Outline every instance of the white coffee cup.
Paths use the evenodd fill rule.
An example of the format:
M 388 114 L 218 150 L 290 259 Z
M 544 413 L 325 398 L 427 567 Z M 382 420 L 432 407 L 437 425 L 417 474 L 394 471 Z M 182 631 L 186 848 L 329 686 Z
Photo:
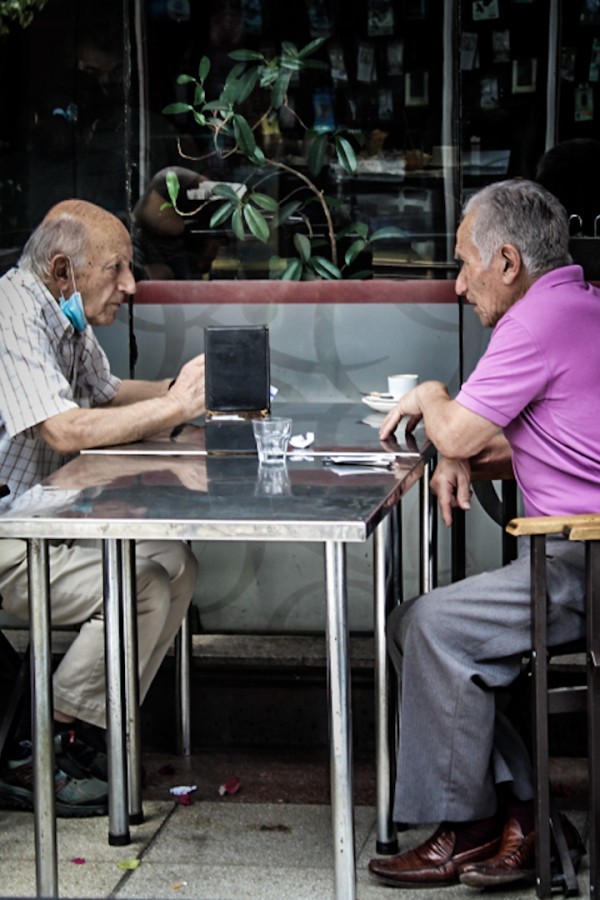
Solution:
M 417 386 L 418 382 L 418 374 L 395 374 L 388 377 L 388 392 L 394 399 L 398 399 Z

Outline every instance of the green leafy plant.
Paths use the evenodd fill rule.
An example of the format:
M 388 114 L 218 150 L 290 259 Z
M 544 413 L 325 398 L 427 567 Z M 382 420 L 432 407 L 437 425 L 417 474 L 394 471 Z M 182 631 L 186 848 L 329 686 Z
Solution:
M 208 202 L 220 201 L 209 223 L 214 228 L 229 226 L 239 241 L 252 237 L 267 244 L 274 230 L 289 222 L 301 222 L 304 231 L 296 230 L 292 240 L 297 257 L 285 261 L 281 278 L 288 280 L 344 278 L 355 260 L 375 241 L 399 235 L 401 231 L 395 228 L 379 229 L 370 234 L 365 223 L 348 223 L 337 234 L 333 214 L 345 206 L 336 198 L 327 196 L 316 182 L 325 165 L 334 160 L 348 176 L 356 175 L 357 165 L 355 146 L 362 144 L 362 134 L 342 128 L 307 128 L 287 101 L 291 78 L 305 69 L 324 69 L 327 65 L 313 56 L 324 43 L 325 38 L 319 38 L 300 49 L 290 42 L 282 42 L 280 54 L 271 58 L 258 51 L 240 49 L 229 54 L 234 62 L 217 100 L 208 100 L 206 85 L 212 64 L 206 56 L 200 60 L 197 77 L 183 74 L 178 77 L 177 84 L 189 86 L 193 94 L 190 102 L 176 102 L 164 107 L 163 113 L 169 115 L 190 114 L 197 126 L 211 133 L 212 154 L 224 159 L 237 155 L 250 162 L 257 170 L 257 178 L 241 192 L 225 183 L 216 185 L 210 199 L 186 214 L 177 207 L 180 187 L 176 172 L 168 172 L 167 187 L 171 204 L 181 215 L 194 216 Z M 257 139 L 265 125 L 275 122 L 283 107 L 296 121 L 308 138 L 307 171 L 266 154 Z M 270 180 L 280 173 L 287 173 L 293 185 L 282 199 L 276 199 L 265 190 Z M 265 97 L 264 109 L 252 123 L 244 113 L 246 101 L 258 91 Z M 321 210 L 326 229 L 326 237 L 315 233 L 310 216 L 312 204 Z M 342 239 L 349 243 L 344 252 L 343 261 L 339 259 L 338 242 Z M 365 277 L 370 272 L 354 272 L 350 277 Z
M 11 23 L 16 21 L 24 28 L 30 24 L 36 11 L 42 9 L 48 0 L 0 0 L 0 36 L 8 35 Z

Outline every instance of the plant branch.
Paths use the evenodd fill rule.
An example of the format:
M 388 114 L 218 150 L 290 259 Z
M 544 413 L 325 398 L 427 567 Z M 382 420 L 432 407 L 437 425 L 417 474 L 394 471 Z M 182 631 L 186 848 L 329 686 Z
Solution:
M 283 170 L 301 180 L 313 194 L 318 201 L 322 209 L 326 219 L 328 235 L 332 258 L 332 262 L 337 266 L 337 245 L 333 221 L 329 208 L 325 200 L 323 191 L 318 189 L 312 181 L 300 171 L 279 161 L 268 159 L 265 164 Z

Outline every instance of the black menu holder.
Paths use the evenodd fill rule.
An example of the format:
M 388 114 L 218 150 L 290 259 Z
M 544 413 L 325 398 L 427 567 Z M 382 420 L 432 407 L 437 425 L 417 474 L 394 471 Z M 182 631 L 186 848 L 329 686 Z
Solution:
M 209 453 L 248 452 L 257 453 L 251 423 L 251 419 L 266 416 L 270 413 L 270 369 L 269 334 L 267 326 L 211 326 L 205 328 L 205 351 L 206 363 L 205 386 L 206 416 L 206 448 Z
M 243 418 L 254 418 L 268 415 L 270 411 L 270 376 L 269 335 L 267 326 L 211 326 L 205 328 L 206 383 L 206 417 L 210 418 L 219 414 L 238 415 Z

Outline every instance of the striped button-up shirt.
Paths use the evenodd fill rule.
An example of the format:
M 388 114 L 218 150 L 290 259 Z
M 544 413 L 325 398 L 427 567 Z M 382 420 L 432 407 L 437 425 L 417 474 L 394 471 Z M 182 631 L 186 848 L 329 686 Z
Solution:
M 0 509 L 14 498 L 45 478 L 65 462 L 65 458 L 53 451 L 37 434 L 36 426 L 47 419 L 76 407 L 95 407 L 111 401 L 118 391 L 121 380 L 111 374 L 107 358 L 89 325 L 82 333 L 75 330 L 43 283 L 30 272 L 13 267 L 0 280 L 0 481 L 10 486 L 11 495 L 0 502 Z

